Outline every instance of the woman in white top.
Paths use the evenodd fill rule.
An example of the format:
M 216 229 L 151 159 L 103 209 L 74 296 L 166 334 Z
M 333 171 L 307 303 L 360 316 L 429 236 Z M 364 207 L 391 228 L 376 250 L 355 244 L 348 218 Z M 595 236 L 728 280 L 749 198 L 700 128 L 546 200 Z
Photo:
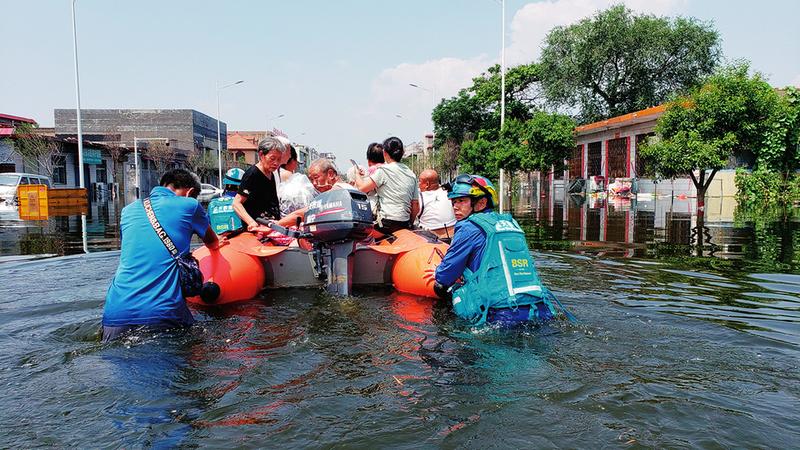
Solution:
M 386 234 L 392 233 L 400 229 L 410 229 L 419 211 L 419 190 L 415 174 L 404 164 L 400 162 L 404 153 L 403 141 L 396 137 L 390 137 L 383 142 L 383 150 L 385 163 L 376 169 L 374 173 L 365 178 L 357 173 L 355 183 L 355 187 L 366 193 L 377 189 L 377 225 L 376 230 Z

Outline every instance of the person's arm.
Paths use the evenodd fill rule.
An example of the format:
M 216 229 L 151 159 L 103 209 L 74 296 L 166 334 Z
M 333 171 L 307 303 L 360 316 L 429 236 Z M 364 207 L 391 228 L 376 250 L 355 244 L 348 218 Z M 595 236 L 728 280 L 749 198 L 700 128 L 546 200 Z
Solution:
M 202 240 L 206 247 L 212 250 L 216 249 L 220 247 L 220 241 L 218 236 L 213 230 L 209 224 L 207 229 L 202 237 Z
M 445 255 L 440 265 L 436 268 L 435 277 L 435 281 L 445 286 L 451 286 L 463 275 L 464 271 L 467 267 L 470 255 L 475 247 L 475 243 L 482 238 L 482 232 L 475 226 L 462 226 L 454 236 L 452 242 Z
M 276 222 L 279 225 L 286 227 L 294 226 L 297 225 L 297 220 L 298 216 L 301 220 L 304 220 L 305 214 L 308 208 L 306 207 L 294 211 L 290 213 Z
M 416 219 L 420 211 L 420 205 L 418 199 L 417 200 L 416 198 L 411 200 L 411 209 L 410 222 L 412 222 L 413 223 Z
M 355 170 L 355 177 L 353 185 L 360 191 L 366 193 L 370 192 L 378 188 L 378 183 L 372 178 L 376 176 L 380 177 L 382 174 L 377 173 L 381 171 L 376 170 L 373 176 L 363 177 L 361 170 Z
M 248 230 L 252 230 L 252 229 L 257 227 L 258 223 L 249 215 L 245 208 L 243 203 L 247 200 L 247 196 L 245 196 L 238 194 L 234 197 L 233 204 L 233 208 L 236 213 L 240 218 L 247 226 Z
M 354 186 L 360 191 L 366 193 L 370 192 L 377 189 L 377 185 L 374 180 L 370 177 L 365 178 L 360 176 L 357 171 L 356 178 L 354 182 Z

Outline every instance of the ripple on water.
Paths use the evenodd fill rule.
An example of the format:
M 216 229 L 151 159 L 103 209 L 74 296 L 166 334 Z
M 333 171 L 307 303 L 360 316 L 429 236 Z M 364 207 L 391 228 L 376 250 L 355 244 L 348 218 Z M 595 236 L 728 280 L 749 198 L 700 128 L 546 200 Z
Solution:
M 0 447 L 26 448 L 44 443 L 58 447 L 229 447 L 330 447 L 615 447 L 636 444 L 647 447 L 791 447 L 800 440 L 800 363 L 798 315 L 792 292 L 770 290 L 758 283 L 795 284 L 793 278 L 708 276 L 659 263 L 656 268 L 644 261 L 597 264 L 597 258 L 536 254 L 542 277 L 581 322 L 515 330 L 468 328 L 431 300 L 368 289 L 351 299 L 334 299 L 315 290 L 269 291 L 260 299 L 226 307 L 193 310 L 200 323 L 189 330 L 162 334 L 138 333 L 116 343 L 100 344 L 95 335 L 104 295 L 117 257 L 51 260 L 20 267 L 5 278 L 8 289 L 21 295 L 3 299 L 0 339 L 0 383 L 3 387 Z M 27 284 L 37 284 L 38 298 L 21 296 Z

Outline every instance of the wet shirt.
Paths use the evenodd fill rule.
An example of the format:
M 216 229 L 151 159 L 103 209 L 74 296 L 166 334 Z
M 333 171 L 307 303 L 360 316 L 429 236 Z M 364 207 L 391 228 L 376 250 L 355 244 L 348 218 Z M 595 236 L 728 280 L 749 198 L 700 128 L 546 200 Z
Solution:
M 194 321 L 182 295 L 177 264 L 155 232 L 146 215 L 142 201 L 137 201 L 123 208 L 121 219 L 122 245 L 118 269 L 107 292 L 102 323 L 106 326 L 147 325 L 188 325 Z M 150 196 L 153 209 L 156 217 L 181 254 L 189 251 L 192 234 L 204 235 L 209 225 L 209 218 L 204 209 L 196 199 L 180 197 L 167 188 L 158 186 L 152 189 Z
M 247 169 L 241 180 L 238 193 L 246 198 L 243 205 L 248 214 L 254 219 L 260 218 L 275 219 L 280 219 L 280 205 L 277 193 L 276 178 L 274 172 L 271 179 L 266 177 L 260 169 L 255 165 Z
M 469 268 L 473 272 L 478 270 L 485 251 L 486 243 L 486 233 L 478 226 L 469 220 L 463 219 L 455 223 L 452 241 L 441 263 L 437 268 L 435 274 L 435 280 L 445 286 L 452 286 L 463 274 L 465 269 Z M 492 211 L 486 210 L 478 214 Z
M 415 174 L 404 164 L 393 162 L 380 165 L 370 177 L 375 183 L 377 187 L 378 205 L 378 215 L 382 218 L 402 222 L 410 221 L 411 203 L 412 199 L 419 199 L 419 190 Z

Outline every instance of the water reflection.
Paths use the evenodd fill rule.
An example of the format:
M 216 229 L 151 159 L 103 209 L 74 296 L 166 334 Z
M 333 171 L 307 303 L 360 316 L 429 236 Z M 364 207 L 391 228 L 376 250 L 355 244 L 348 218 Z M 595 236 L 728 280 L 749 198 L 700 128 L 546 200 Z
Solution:
M 120 249 L 119 219 L 122 206 L 115 200 L 104 200 L 90 203 L 86 209 L 63 209 L 52 211 L 47 221 L 21 220 L 17 207 L 3 206 L 0 210 L 0 256 L 49 254 L 64 255 L 83 253 L 83 236 L 82 213 L 85 214 L 88 251 L 94 252 Z
M 600 256 L 673 258 L 678 257 L 713 257 L 725 260 L 743 260 L 779 271 L 800 271 L 800 215 L 797 210 L 749 211 L 739 209 L 733 197 L 707 198 L 705 210 L 698 215 L 695 198 L 681 197 L 645 197 L 637 199 L 612 199 L 565 195 L 559 191 L 552 195 L 545 191 L 538 198 L 535 193 L 523 192 L 515 206 L 516 216 L 528 233 L 529 239 L 536 248 L 551 250 L 568 250 Z
M 695 263 L 697 257 L 712 259 L 716 265 L 747 264 L 751 270 L 800 273 L 800 212 L 796 208 L 750 211 L 739 209 L 733 197 L 707 198 L 704 214 L 698 216 L 695 198 L 682 197 L 641 196 L 637 199 L 611 199 L 564 195 L 563 191 L 548 192 L 545 188 L 539 196 L 534 192 L 523 192 L 514 202 L 515 215 L 525 229 L 534 248 L 548 250 L 564 250 L 603 257 L 672 258 L 689 258 Z M 0 210 L 0 256 L 49 254 L 66 255 L 82 253 L 82 235 L 81 216 L 65 210 L 45 221 L 21 221 L 16 208 L 6 207 Z M 109 199 L 91 202 L 85 211 L 89 252 L 119 249 L 121 202 Z

